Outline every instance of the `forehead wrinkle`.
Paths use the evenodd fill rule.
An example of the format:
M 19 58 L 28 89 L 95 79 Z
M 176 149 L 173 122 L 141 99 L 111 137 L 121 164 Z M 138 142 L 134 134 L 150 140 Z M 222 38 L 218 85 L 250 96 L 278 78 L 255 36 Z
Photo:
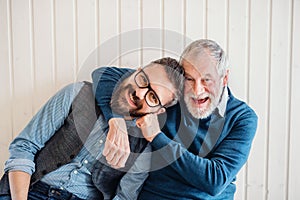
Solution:
M 187 75 L 191 77 L 197 77 L 198 75 L 202 78 L 205 77 L 214 78 L 214 76 L 212 72 L 211 73 L 211 69 L 216 70 L 216 68 L 206 67 L 204 67 L 203 71 L 202 69 L 202 73 L 199 67 L 198 67 L 190 62 L 184 60 L 183 63 L 183 67 L 185 71 L 185 75 Z M 184 63 L 186 63 L 186 67 L 184 67 Z M 209 63 L 212 64 L 214 63 Z M 208 69 L 205 69 L 206 68 Z M 189 73 L 190 72 L 192 73 Z

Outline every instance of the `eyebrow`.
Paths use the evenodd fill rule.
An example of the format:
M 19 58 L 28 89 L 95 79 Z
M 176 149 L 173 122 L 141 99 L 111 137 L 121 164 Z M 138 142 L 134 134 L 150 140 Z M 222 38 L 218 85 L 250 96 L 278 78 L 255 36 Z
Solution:
M 203 74 L 205 75 L 201 76 L 201 78 L 206 77 L 213 78 L 213 77 L 210 73 L 206 73 L 208 74 Z M 192 75 L 188 74 L 190 73 L 185 72 L 184 76 L 187 75 L 187 76 L 191 76 L 192 78 Z

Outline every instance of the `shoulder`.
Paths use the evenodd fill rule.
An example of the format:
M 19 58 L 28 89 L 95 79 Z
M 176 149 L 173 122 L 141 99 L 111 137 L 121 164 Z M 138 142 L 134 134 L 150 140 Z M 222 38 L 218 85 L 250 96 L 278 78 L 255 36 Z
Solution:
M 98 77 L 103 74 L 106 74 L 123 75 L 127 73 L 131 73 L 135 70 L 134 69 L 128 68 L 123 68 L 111 66 L 102 66 L 96 69 L 92 72 L 92 78 L 94 79 Z
M 241 134 L 241 131 L 244 132 L 243 137 L 245 137 L 246 133 L 252 138 L 254 135 L 256 131 L 258 122 L 258 117 L 254 110 L 245 102 L 236 98 L 230 93 L 229 98 L 227 105 L 226 112 L 226 124 L 233 130 L 239 130 L 239 134 Z
M 64 94 L 64 96 L 76 96 L 79 92 L 80 90 L 83 86 L 85 84 L 85 82 L 73 82 L 75 83 L 71 83 L 63 87 L 58 93 Z M 86 82 L 88 85 L 89 83 L 90 82 Z

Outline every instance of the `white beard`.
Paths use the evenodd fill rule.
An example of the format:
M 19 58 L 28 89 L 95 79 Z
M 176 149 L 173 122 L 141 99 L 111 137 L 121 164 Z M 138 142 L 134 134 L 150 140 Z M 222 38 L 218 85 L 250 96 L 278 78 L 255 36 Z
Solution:
M 214 96 L 210 94 L 208 96 L 210 101 L 208 107 L 204 108 L 200 108 L 193 106 L 193 100 L 190 98 L 193 98 L 197 99 L 197 97 L 192 93 L 194 92 L 190 92 L 186 94 L 184 94 L 184 100 L 188 110 L 193 117 L 197 119 L 202 119 L 206 118 L 211 115 L 214 110 L 216 109 L 219 104 L 223 93 L 224 87 L 222 89 L 222 85 L 220 85 L 220 89 L 218 94 L 217 97 Z
M 196 98 L 194 94 L 191 92 L 189 93 L 184 95 L 184 100 L 186 104 L 188 110 L 193 117 L 197 119 L 203 119 L 208 117 L 214 110 L 214 109 L 218 106 L 214 104 L 215 98 L 210 95 L 209 96 L 209 102 L 210 100 L 208 107 L 204 108 L 199 108 L 194 106 L 191 98 Z

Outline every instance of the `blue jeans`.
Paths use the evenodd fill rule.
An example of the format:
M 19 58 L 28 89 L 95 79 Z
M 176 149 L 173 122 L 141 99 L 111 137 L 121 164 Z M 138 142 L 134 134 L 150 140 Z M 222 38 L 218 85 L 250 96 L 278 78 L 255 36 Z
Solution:
M 29 191 L 28 196 L 28 200 L 83 200 L 65 190 L 58 189 L 54 187 L 52 187 L 42 182 L 38 182 L 32 186 Z M 8 196 L 0 196 L 0 200 L 11 200 L 11 197 L 7 195 Z

